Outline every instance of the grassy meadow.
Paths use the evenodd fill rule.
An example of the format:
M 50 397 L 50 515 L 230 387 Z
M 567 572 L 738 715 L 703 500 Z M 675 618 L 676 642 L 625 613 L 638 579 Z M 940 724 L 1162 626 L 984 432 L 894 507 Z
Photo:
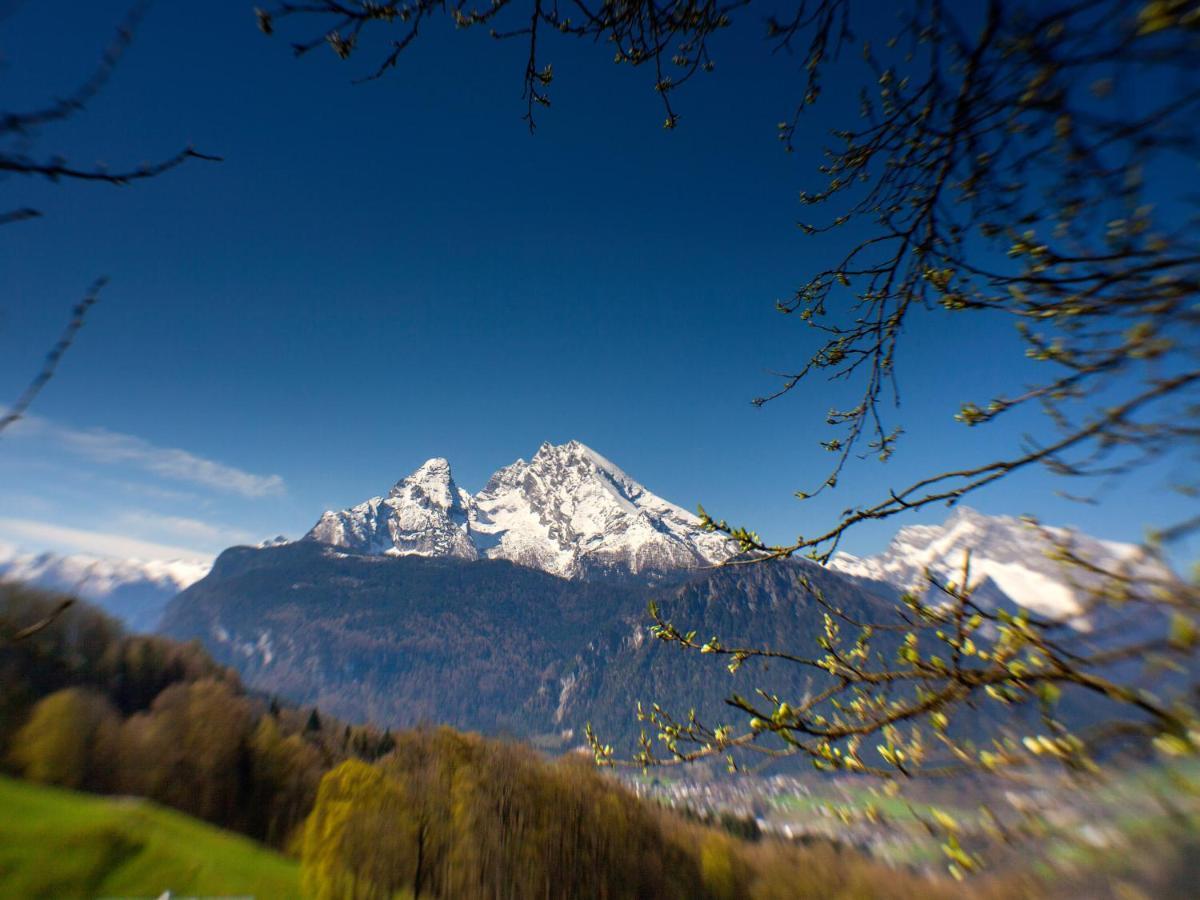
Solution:
M 300 893 L 298 864 L 254 842 L 140 798 L 105 798 L 0 777 L 0 898 L 37 898 L 156 897 L 169 890 L 175 895 L 230 895 L 260 898 L 294 898 Z

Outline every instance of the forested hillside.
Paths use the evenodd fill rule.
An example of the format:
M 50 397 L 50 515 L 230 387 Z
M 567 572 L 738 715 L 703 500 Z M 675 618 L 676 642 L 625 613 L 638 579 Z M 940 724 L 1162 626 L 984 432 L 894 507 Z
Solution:
M 714 637 L 726 648 L 762 643 L 804 657 L 820 657 L 821 622 L 832 609 L 848 633 L 854 620 L 881 624 L 872 642 L 873 659 L 882 666 L 897 657 L 904 621 L 894 586 L 795 561 L 677 573 L 674 582 L 644 583 L 569 580 L 501 560 L 375 556 L 346 553 L 308 541 L 266 548 L 233 548 L 220 555 L 210 574 L 171 601 L 163 631 L 175 639 L 199 641 L 221 663 L 237 670 L 251 688 L 317 707 L 341 718 L 395 728 L 434 723 L 533 740 L 543 747 L 564 750 L 582 746 L 588 723 L 605 742 L 629 751 L 646 729 L 653 740 L 658 731 L 636 716 L 638 707 L 669 698 L 680 715 L 694 709 L 700 720 L 716 725 L 737 720 L 729 697 L 812 696 L 832 683 L 826 670 L 784 659 L 750 657 L 731 667 L 654 639 L 648 605 L 653 600 L 662 618 L 703 643 Z M 1066 686 L 1058 704 L 1064 721 L 1080 727 L 1096 721 L 1112 706 L 1105 697 Z M 1094 648 L 1141 625 L 1107 618 L 1089 632 L 1068 631 L 1074 649 Z M 953 727 L 962 734 L 981 733 L 997 713 L 990 709 Z M 999 710 L 1010 726 L 1036 724 L 1037 709 Z
M 892 589 L 793 561 L 748 569 L 680 572 L 673 582 L 652 585 L 568 580 L 504 561 L 358 555 L 332 551 L 312 541 L 276 547 L 229 549 L 218 558 L 211 574 L 172 600 L 162 626 L 165 634 L 183 640 L 199 640 L 221 662 L 237 669 L 250 686 L 326 709 L 341 717 L 401 727 L 430 722 L 573 744 L 590 720 L 625 742 L 637 738 L 636 700 L 651 701 L 650 688 L 686 697 L 699 709 L 719 712 L 729 691 L 802 689 L 813 682 L 811 671 L 752 662 L 723 682 L 707 678 L 703 663 L 650 640 L 647 607 L 651 599 L 692 626 L 728 641 L 747 638 L 755 628 L 768 630 L 781 647 L 811 643 L 810 623 L 820 609 L 809 582 L 828 600 L 876 616 L 887 613 Z
M 645 592 L 625 586 L 567 580 L 505 561 L 380 557 L 340 554 L 311 541 L 270 548 L 233 548 L 220 555 L 210 576 L 180 594 L 169 606 L 162 632 L 179 640 L 200 640 L 218 660 L 239 670 L 250 686 L 324 708 L 342 717 L 404 727 L 427 722 L 522 735 L 553 731 L 561 687 L 576 656 L 612 625 L 645 612 Z

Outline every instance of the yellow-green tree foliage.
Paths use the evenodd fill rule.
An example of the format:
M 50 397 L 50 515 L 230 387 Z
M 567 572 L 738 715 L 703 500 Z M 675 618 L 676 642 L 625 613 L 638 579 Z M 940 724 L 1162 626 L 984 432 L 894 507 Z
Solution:
M 252 806 L 260 820 L 255 833 L 261 834 L 268 844 L 288 847 L 294 824 L 302 822 L 314 803 L 319 783 L 326 766 L 318 749 L 295 733 L 284 736 L 274 716 L 266 715 L 261 717 L 250 740 L 252 763 L 251 782 L 253 795 Z
M 323 714 L 321 730 L 303 732 L 312 708 L 299 709 L 247 696 L 234 673 L 214 663 L 198 643 L 182 644 L 165 638 L 124 634 L 116 622 L 86 603 L 11 583 L 0 583 L 0 767 L 15 774 L 87 790 L 143 796 L 288 849 L 313 806 L 322 773 L 351 755 L 373 760 L 395 747 L 394 739 L 371 726 L 347 726 Z M 38 623 L 45 623 L 18 640 L 12 638 Z
M 416 827 L 406 812 L 409 803 L 403 783 L 380 768 L 357 760 L 349 760 L 326 774 L 321 782 L 315 806 L 306 824 L 303 846 L 303 884 L 307 893 L 320 900 L 374 900 L 393 897 L 404 887 L 412 885 L 417 863 Z
M 700 846 L 700 862 L 703 881 L 714 897 L 731 900 L 738 896 L 736 875 L 734 867 L 735 855 L 731 840 L 718 834 L 711 834 L 704 839 Z
M 73 788 L 93 787 L 101 789 L 114 740 L 117 720 L 114 711 L 103 697 L 86 689 L 70 688 L 52 693 L 37 703 L 24 726 L 17 732 L 10 749 L 11 762 L 27 779 Z
M 405 895 L 471 898 L 691 896 L 699 873 L 684 851 L 667 840 L 657 814 L 580 762 L 545 764 L 523 748 L 442 730 L 400 735 L 395 753 L 379 765 L 350 760 L 323 777 L 315 806 L 307 822 L 302 857 L 306 889 L 319 898 L 372 898 Z M 674 885 L 665 875 L 674 862 Z
M 957 896 L 957 885 L 897 871 L 849 851 L 824 846 L 800 847 L 776 840 L 745 841 L 711 827 L 689 822 L 641 801 L 579 757 L 546 762 L 526 748 L 442 729 L 397 735 L 395 753 L 373 764 L 352 759 L 325 775 L 304 833 L 302 857 L 305 889 L 321 900 L 438 897 L 472 900 L 675 898 L 694 900 L 761 900 L 889 897 L 928 900 Z M 1014 896 L 1009 893 L 978 882 L 978 896 Z

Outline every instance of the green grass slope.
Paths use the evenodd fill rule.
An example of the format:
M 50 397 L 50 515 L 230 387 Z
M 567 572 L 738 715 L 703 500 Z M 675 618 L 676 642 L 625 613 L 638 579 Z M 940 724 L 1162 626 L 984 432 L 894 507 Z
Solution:
M 173 895 L 290 898 L 300 896 L 298 864 L 252 841 L 138 798 L 105 798 L 47 787 L 0 777 L 0 898 L 50 898 L 157 897 L 169 889 Z

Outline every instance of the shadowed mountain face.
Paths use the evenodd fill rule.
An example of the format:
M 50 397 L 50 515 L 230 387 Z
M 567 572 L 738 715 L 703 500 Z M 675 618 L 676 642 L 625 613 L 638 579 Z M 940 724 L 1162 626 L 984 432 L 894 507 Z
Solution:
M 627 739 L 636 735 L 635 703 L 662 698 L 695 706 L 713 716 L 725 717 L 723 699 L 731 689 L 751 694 L 756 686 L 801 693 L 812 684 L 812 670 L 780 665 L 774 671 L 749 663 L 735 676 L 727 676 L 719 663 L 660 644 L 649 636 L 646 605 L 651 596 L 679 623 L 730 642 L 757 640 L 780 646 L 809 647 L 823 615 L 802 582 L 805 575 L 818 581 L 829 599 L 859 613 L 885 610 L 887 587 L 874 591 L 857 582 L 798 563 L 680 574 L 673 582 L 639 586 L 564 579 L 504 561 L 350 555 L 307 540 L 273 548 L 234 548 L 220 555 L 210 575 L 172 600 L 161 630 L 177 639 L 199 638 L 219 661 L 236 667 L 251 686 L 306 704 L 315 703 L 341 717 L 393 727 L 440 721 L 464 728 L 529 737 L 552 735 L 573 743 L 588 720 Z
M 569 727 L 579 728 L 590 721 L 606 741 L 632 746 L 643 726 L 635 720 L 637 703 L 659 702 L 676 716 L 686 717 L 691 708 L 707 726 L 745 721 L 745 716 L 724 703 L 734 693 L 753 700 L 757 689 L 799 699 L 828 685 L 827 674 L 814 668 L 781 661 L 749 659 L 731 674 L 727 669 L 728 658 L 686 652 L 652 637 L 645 612 L 610 630 L 581 654 L 571 672 L 557 716 Z M 822 634 L 826 608 L 817 596 L 856 620 L 894 621 L 893 591 L 888 586 L 845 578 L 807 562 L 794 561 L 715 570 L 655 593 L 661 616 L 683 632 L 696 630 L 698 641 L 717 636 L 723 646 L 769 648 L 812 658 L 821 654 L 815 639 Z M 885 634 L 877 637 L 875 648 L 891 656 L 898 640 Z
M 527 735 L 551 730 L 562 679 L 572 659 L 602 630 L 644 608 L 645 599 L 636 589 L 559 578 L 505 561 L 351 555 L 308 541 L 271 548 L 234 548 L 220 555 L 210 576 L 180 594 L 170 605 L 161 630 L 181 639 L 199 638 L 220 661 L 236 666 L 250 685 L 305 703 L 316 703 L 338 716 L 396 726 L 438 721 L 465 728 Z
M 757 689 L 797 699 L 822 691 L 829 677 L 817 668 L 780 661 L 749 660 L 734 673 L 726 672 L 726 659 L 681 650 L 652 638 L 645 604 L 653 598 L 668 621 L 704 640 L 717 635 L 725 646 L 756 646 L 814 657 L 826 610 L 812 590 L 856 620 L 895 622 L 894 587 L 795 561 L 678 574 L 673 581 L 639 585 L 561 578 L 505 561 L 348 554 L 311 540 L 271 547 L 230 549 L 219 557 L 209 575 L 174 598 L 163 619 L 162 632 L 179 640 L 199 639 L 218 662 L 235 667 L 250 687 L 303 704 L 315 704 L 341 718 L 395 728 L 435 722 L 493 734 L 506 734 L 561 748 L 580 745 L 584 726 L 590 721 L 605 741 L 629 751 L 642 728 L 635 715 L 637 703 L 659 702 L 681 717 L 691 709 L 709 726 L 745 722 L 724 700 L 735 693 L 754 700 Z M 1074 724 L 1091 720 L 1098 708 L 1095 696 L 1064 696 L 1062 715 Z M 899 632 L 878 632 L 872 645 L 880 660 L 895 659 Z M 1016 727 L 1013 711 L 986 704 L 983 714 L 1003 714 Z

